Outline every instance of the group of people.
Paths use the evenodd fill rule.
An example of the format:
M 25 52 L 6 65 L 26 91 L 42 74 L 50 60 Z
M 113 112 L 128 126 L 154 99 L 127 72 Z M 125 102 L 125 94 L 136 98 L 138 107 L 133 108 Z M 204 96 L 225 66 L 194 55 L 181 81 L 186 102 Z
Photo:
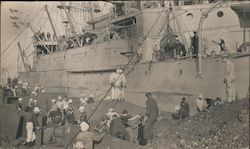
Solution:
M 37 31 L 33 37 L 35 41 L 41 41 L 39 40 L 46 41 L 50 41 L 55 40 L 55 35 L 51 36 L 51 33 L 49 32 L 45 33 L 43 32 Z
M 112 108 L 108 109 L 107 113 L 103 116 L 101 120 L 94 125 L 94 130 L 91 132 L 87 129 L 91 126 L 86 122 L 81 122 L 80 126 L 82 131 L 79 133 L 74 141 L 74 147 L 78 149 L 84 149 L 84 145 L 86 149 L 92 149 L 93 141 L 98 141 L 103 138 L 105 134 L 109 134 L 114 137 L 131 142 L 136 144 L 148 146 L 152 146 L 152 141 L 154 137 L 153 130 L 154 125 L 157 120 L 159 113 L 159 109 L 156 100 L 151 96 L 153 95 L 149 92 L 145 94 L 147 98 L 146 105 L 146 111 L 145 115 L 141 114 L 136 114 L 138 115 L 133 116 L 129 114 L 127 109 L 122 110 L 120 114 Z

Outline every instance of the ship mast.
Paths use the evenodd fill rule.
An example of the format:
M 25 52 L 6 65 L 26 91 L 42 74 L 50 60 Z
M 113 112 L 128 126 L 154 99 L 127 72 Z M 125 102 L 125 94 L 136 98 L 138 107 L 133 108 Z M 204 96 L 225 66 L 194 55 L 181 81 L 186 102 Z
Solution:
M 64 6 L 63 2 L 61 2 L 63 9 L 65 13 L 70 24 L 71 29 L 73 34 L 77 41 L 78 46 L 80 46 L 80 41 L 79 37 L 78 37 L 76 32 L 75 29 L 75 28 L 71 19 L 70 16 L 66 10 L 65 6 Z
M 24 60 L 23 52 L 21 47 L 20 42 L 18 42 L 18 46 L 21 57 L 24 68 L 25 72 L 27 72 L 27 66 Z
M 57 41 L 58 44 L 58 37 L 53 23 L 49 12 L 47 7 L 47 3 L 45 6 L 45 9 L 49 19 L 53 32 Z

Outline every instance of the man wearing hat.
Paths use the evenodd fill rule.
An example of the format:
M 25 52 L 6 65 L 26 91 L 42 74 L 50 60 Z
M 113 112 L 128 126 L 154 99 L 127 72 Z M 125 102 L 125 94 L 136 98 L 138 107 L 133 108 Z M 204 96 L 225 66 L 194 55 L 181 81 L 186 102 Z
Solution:
M 89 127 L 89 126 L 86 122 L 82 122 L 80 125 L 81 132 L 76 136 L 75 143 L 74 143 L 76 146 L 76 142 L 83 142 L 81 143 L 77 143 L 81 146 L 84 146 L 84 149 L 93 149 L 93 145 L 94 141 L 101 141 L 104 136 L 105 136 L 105 132 L 100 132 L 102 133 L 96 132 L 92 132 L 88 131 Z
M 229 60 L 229 56 L 227 55 L 223 55 L 224 61 L 226 63 L 225 68 L 225 76 L 224 83 L 226 87 L 226 98 L 228 102 L 231 102 L 236 100 L 236 89 L 235 84 L 236 80 L 235 73 L 235 68 L 234 63 L 233 63 Z
M 28 102 L 28 105 L 26 106 L 24 111 L 27 112 L 31 113 L 34 108 L 34 102 L 32 98 L 30 98 Z
M 144 128 L 144 134 L 146 141 L 147 139 L 148 146 L 151 146 L 152 141 L 153 137 L 153 127 L 157 119 L 159 113 L 159 109 L 156 101 L 152 96 L 150 92 L 147 92 L 146 95 L 147 99 L 146 104 L 146 116 L 145 118 L 146 120 Z
M 23 98 L 18 98 L 18 101 L 16 105 L 18 111 L 23 111 Z
M 198 112 L 205 111 L 206 111 L 208 106 L 206 100 L 205 101 L 202 94 L 199 94 L 198 99 L 196 99 L 197 110 Z
M 192 57 L 195 58 L 197 57 L 198 53 L 199 43 L 199 39 L 198 35 L 196 31 L 194 31 L 194 36 L 192 38 L 191 49 L 192 47 Z
M 85 109 L 84 106 L 80 106 L 79 109 L 80 113 L 79 118 L 79 123 L 83 122 L 87 122 L 87 114 Z
M 26 126 L 27 136 L 26 140 L 25 145 L 32 146 L 34 144 L 36 137 L 34 130 L 39 129 L 39 126 L 37 118 L 40 111 L 41 111 L 39 107 L 35 107 L 33 111 L 34 112 L 31 112 L 28 116 L 27 114 L 26 121 Z
M 115 73 L 114 71 L 111 75 L 109 80 L 112 87 L 111 92 L 111 98 L 115 100 L 124 100 L 125 96 L 124 90 L 126 87 L 126 79 L 124 74 L 123 73 L 122 74 L 123 70 L 119 68 L 115 70 L 117 71 Z

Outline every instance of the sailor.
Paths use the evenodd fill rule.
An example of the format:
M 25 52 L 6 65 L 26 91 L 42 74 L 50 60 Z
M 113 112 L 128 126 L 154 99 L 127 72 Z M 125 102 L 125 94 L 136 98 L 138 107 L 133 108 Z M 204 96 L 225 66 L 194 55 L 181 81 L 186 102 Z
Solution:
M 220 42 L 212 41 L 214 43 L 220 46 L 220 53 L 221 55 L 229 53 L 228 52 L 228 50 L 225 44 L 225 43 L 224 39 L 220 39 Z
M 38 100 L 34 100 L 33 103 L 33 107 L 36 108 L 34 107 L 39 107 Z
M 125 100 L 125 95 L 124 90 L 126 87 L 126 80 L 125 76 L 122 72 L 122 69 L 116 69 L 116 72 L 112 73 L 110 77 L 110 82 L 112 87 L 111 91 L 111 95 L 112 99 L 120 101 L 121 100 Z
M 110 124 L 113 118 L 113 115 L 118 115 L 119 117 L 119 114 L 115 112 L 113 108 L 108 109 L 108 112 L 106 113 L 107 125 L 108 129 L 110 126 Z
M 93 145 L 94 141 L 101 141 L 104 136 L 105 136 L 105 132 L 100 132 L 102 133 L 96 132 L 92 132 L 88 131 L 89 127 L 89 126 L 86 122 L 82 122 L 80 125 L 81 132 L 76 136 L 74 144 L 75 144 L 76 147 L 77 142 L 83 142 L 78 144 L 85 147 L 83 148 L 86 149 L 93 149 Z
M 60 126 L 63 125 L 64 122 L 63 121 L 62 114 L 59 108 L 55 106 L 53 106 L 48 115 L 49 118 L 50 116 L 52 121 L 52 125 L 56 126 Z
M 124 109 L 122 112 L 121 117 L 120 115 L 121 118 L 123 127 L 125 128 L 129 135 L 131 139 L 131 142 L 135 142 L 136 140 L 136 139 L 133 134 L 133 130 L 131 126 L 131 124 L 130 126 L 128 122 L 132 117 L 132 116 L 128 114 L 128 110 Z
M 64 110 L 66 106 L 68 106 L 67 98 L 65 96 L 62 101 L 62 104 Z
M 50 41 L 51 41 L 51 35 L 48 31 L 47 33 L 47 40 Z
M 111 99 L 116 100 L 117 100 L 118 94 L 117 96 L 118 92 L 116 85 L 117 87 L 117 79 L 119 75 L 119 69 L 116 69 L 116 72 L 111 73 L 109 80 L 112 88 L 111 89 Z
M 33 91 L 32 90 L 31 95 L 32 98 L 36 98 L 38 96 L 37 92 Z
M 63 109 L 63 105 L 62 98 L 61 96 L 58 96 L 58 98 L 56 102 L 57 108 L 62 109 Z
M 80 100 L 81 105 L 85 107 L 87 104 L 88 99 L 87 98 L 85 94 L 82 94 Z
M 153 127 L 157 119 L 159 112 L 158 106 L 156 101 L 153 97 L 152 99 L 152 94 L 149 92 L 147 92 L 146 95 L 147 99 L 146 104 L 146 115 L 145 120 L 146 120 L 144 128 L 144 134 L 146 141 L 147 139 L 147 144 L 148 146 L 152 146 L 153 132 Z
M 50 116 L 50 113 L 53 111 L 57 110 L 56 100 L 54 99 L 52 99 L 51 102 L 52 106 L 51 104 L 51 109 L 48 111 L 47 116 L 47 124 L 51 122 L 52 120 Z
M 160 49 L 156 41 L 155 40 L 153 48 L 152 61 L 155 62 L 159 61 L 160 57 L 160 52 L 159 51 Z
M 25 108 L 25 112 L 27 112 L 31 113 L 34 108 L 34 107 L 33 103 L 34 105 L 33 100 L 31 97 L 28 102 L 28 104 Z
M 202 94 L 199 94 L 198 99 L 196 99 L 197 110 L 198 112 L 207 111 L 207 107 L 208 107 L 206 100 L 205 101 Z
M 23 98 L 18 98 L 18 101 L 16 105 L 18 111 L 23 111 Z
M 115 113 L 112 116 L 112 120 L 110 124 L 109 131 L 110 129 L 110 135 L 114 136 L 114 137 L 122 139 L 127 141 L 131 141 L 130 138 L 130 137 L 127 131 L 123 126 L 121 117 L 119 117 L 119 115 Z
M 138 62 L 143 59 L 143 46 L 142 48 L 143 44 L 142 40 L 140 40 L 138 45 L 137 56 L 137 60 L 138 58 L 137 62 Z
M 76 124 L 74 113 L 74 110 L 71 106 L 70 108 L 68 104 L 66 104 L 64 108 L 65 108 L 65 118 L 68 123 L 72 124 Z
M 79 124 L 82 122 L 87 122 L 87 114 L 85 108 L 82 106 L 80 106 L 79 109 L 80 113 L 79 120 Z
M 94 97 L 91 93 L 90 95 L 87 102 L 89 105 L 89 103 L 93 103 L 94 101 Z
M 123 71 L 121 68 L 119 71 L 119 75 L 120 75 L 117 81 L 120 85 L 119 90 L 120 88 L 120 95 L 118 96 L 118 100 L 123 101 L 125 100 L 125 94 L 126 82 L 126 78 L 124 74 L 123 75 Z
M 62 100 L 63 100 L 61 96 L 58 96 L 58 99 L 56 103 L 57 107 L 61 113 L 62 117 L 63 120 L 65 118 L 64 107 Z
M 104 41 L 106 41 L 110 40 L 110 27 L 111 26 L 107 25 L 105 27 L 105 36 Z
M 196 31 L 194 31 L 194 36 L 192 38 L 192 42 L 191 46 L 192 52 L 192 57 L 195 58 L 197 57 L 198 53 L 199 43 L 199 39 L 198 35 Z
M 224 55 L 223 58 L 226 64 L 225 67 L 225 76 L 224 83 L 226 87 L 226 98 L 228 102 L 231 102 L 236 100 L 236 88 L 235 84 L 236 80 L 235 73 L 235 68 L 234 63 L 233 63 L 229 60 L 229 56 L 228 55 Z
M 172 115 L 173 119 L 183 119 L 188 116 L 189 116 L 190 112 L 190 110 L 189 103 L 187 102 L 185 97 L 182 98 L 181 106 L 179 108 L 179 106 L 174 109 L 178 112 L 173 114 Z
M 26 139 L 25 145 L 32 146 L 34 144 L 36 137 L 34 130 L 39 129 L 39 126 L 37 118 L 39 113 L 40 113 L 41 109 L 40 111 L 39 107 L 35 107 L 37 108 L 34 108 L 33 112 L 29 113 L 31 114 L 27 116 L 26 123 L 27 138 Z

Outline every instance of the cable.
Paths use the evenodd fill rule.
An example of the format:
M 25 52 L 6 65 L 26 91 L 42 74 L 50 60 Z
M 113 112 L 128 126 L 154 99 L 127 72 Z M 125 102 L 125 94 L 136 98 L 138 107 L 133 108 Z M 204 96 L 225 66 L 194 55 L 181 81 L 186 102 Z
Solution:
M 9 48 L 15 41 L 23 32 L 24 30 L 25 32 L 26 28 L 22 30 L 14 39 L 2 52 L 1 50 L 1 55 L 6 52 Z M 44 8 L 41 8 L 38 13 L 34 16 L 30 22 L 31 24 L 33 21 L 43 9 Z
M 104 100 L 107 95 L 112 88 L 116 82 L 120 77 L 123 73 L 121 73 L 115 81 L 113 85 L 112 84 L 110 88 L 109 88 L 104 96 L 97 105 L 93 111 L 88 118 L 87 121 L 89 121 L 91 117 L 101 104 Z M 143 39 L 143 43 L 144 42 L 149 34 L 152 30 L 154 26 L 159 19 L 161 15 L 161 13 L 159 13 L 159 15 L 155 22 L 154 23 L 151 27 L 147 34 Z M 72 144 L 73 141 L 80 131 L 80 129 L 76 134 L 76 135 L 72 137 L 72 139 L 66 147 L 67 149 L 69 145 Z M 131 62 L 133 58 L 136 54 L 132 56 L 131 56 L 128 63 L 126 64 L 124 69 L 126 69 Z M 118 101 L 117 99 L 116 102 L 113 107 L 113 108 L 117 105 Z M 140 47 L 135 51 L 137 52 L 142 46 L 141 44 Z M 130 71 L 128 71 L 126 75 L 126 76 L 128 75 Z M 133 65 L 134 67 L 136 63 L 134 63 Z

